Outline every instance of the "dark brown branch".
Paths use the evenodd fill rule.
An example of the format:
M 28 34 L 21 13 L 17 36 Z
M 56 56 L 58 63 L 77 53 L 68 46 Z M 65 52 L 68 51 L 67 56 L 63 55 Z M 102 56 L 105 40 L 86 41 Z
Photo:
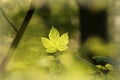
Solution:
M 11 58 L 19 43 L 22 38 L 25 31 L 28 25 L 28 23 L 29 23 L 32 16 L 34 12 L 35 8 L 32 2 L 29 9 L 27 12 L 22 24 L 17 34 L 10 47 L 6 56 L 3 60 L 0 66 L 0 70 L 2 73 L 5 69 L 8 63 Z
M 18 32 L 18 31 L 14 25 L 8 18 L 2 8 L 0 6 L 0 10 L 2 14 L 6 20 L 11 26 L 16 33 Z

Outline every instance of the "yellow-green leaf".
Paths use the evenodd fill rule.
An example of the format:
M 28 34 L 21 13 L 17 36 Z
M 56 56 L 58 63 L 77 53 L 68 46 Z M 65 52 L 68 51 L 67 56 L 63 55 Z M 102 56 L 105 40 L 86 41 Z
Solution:
M 60 36 L 60 35 L 57 29 L 53 27 L 52 28 L 50 31 L 49 36 L 50 41 L 51 40 L 55 40 L 59 38 Z
M 106 64 L 105 66 L 108 70 L 113 71 L 114 70 L 113 65 L 109 64 Z
M 58 46 L 58 50 L 60 51 L 64 51 L 69 47 L 65 45 L 61 46 Z
M 47 47 L 46 52 L 53 53 L 57 51 L 57 48 L 53 47 L 49 48 L 48 49 Z
M 46 48 L 55 47 L 55 45 L 47 38 L 42 37 L 42 42 L 44 47 Z
M 68 47 L 67 45 L 69 41 L 68 38 L 68 33 L 65 33 L 60 36 L 60 34 L 56 28 L 52 27 L 52 29 L 50 31 L 49 35 L 49 39 L 47 38 L 42 37 L 42 41 L 43 45 L 46 49 L 46 52 L 53 53 L 57 51 L 57 50 L 61 51 L 65 51 Z
M 63 33 L 65 34 L 62 34 L 57 43 L 59 45 L 67 45 L 69 40 L 68 39 L 68 33 Z
M 50 40 L 47 38 L 43 37 L 41 38 L 42 40 L 43 45 L 46 49 L 47 48 L 51 47 Z

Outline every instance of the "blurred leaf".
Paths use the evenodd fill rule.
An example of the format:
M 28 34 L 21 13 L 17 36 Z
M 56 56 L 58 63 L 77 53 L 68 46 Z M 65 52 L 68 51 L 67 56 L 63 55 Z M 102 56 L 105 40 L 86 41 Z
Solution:
M 95 66 L 99 69 L 101 69 L 102 66 L 101 65 L 97 65 Z
M 106 64 L 105 66 L 108 70 L 113 71 L 113 66 L 110 64 Z
M 117 63 L 115 61 L 108 57 L 100 56 L 93 56 L 93 59 L 97 61 L 97 63 L 102 62 L 110 63 L 111 64 L 116 65 Z

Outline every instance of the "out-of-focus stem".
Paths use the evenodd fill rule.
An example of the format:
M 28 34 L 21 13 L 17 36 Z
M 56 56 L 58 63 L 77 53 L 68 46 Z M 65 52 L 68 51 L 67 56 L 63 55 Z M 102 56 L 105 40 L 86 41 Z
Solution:
M 35 6 L 33 4 L 32 2 L 27 12 L 22 24 L 18 32 L 17 33 L 17 34 L 14 39 L 8 51 L 8 52 L 0 65 L 0 71 L 3 72 L 4 72 L 5 68 L 6 70 L 7 65 L 11 58 L 19 43 L 22 38 L 25 31 L 27 27 L 34 12 L 35 8 Z

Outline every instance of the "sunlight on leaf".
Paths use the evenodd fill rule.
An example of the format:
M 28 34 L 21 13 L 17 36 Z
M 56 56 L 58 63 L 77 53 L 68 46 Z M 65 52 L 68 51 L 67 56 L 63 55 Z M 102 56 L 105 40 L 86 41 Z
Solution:
M 65 34 L 62 34 L 57 43 L 59 44 L 57 45 L 67 45 L 69 41 L 68 40 L 68 33 L 63 33 Z
M 58 50 L 61 51 L 63 51 L 67 49 L 68 47 L 69 46 L 60 45 L 62 46 L 58 46 Z
M 54 47 L 55 49 L 55 45 L 47 38 L 42 37 L 42 42 L 45 48 L 49 48 Z
M 57 29 L 53 27 L 52 27 L 51 31 L 50 29 L 49 38 L 50 40 L 54 40 L 54 41 L 58 39 L 60 36 L 60 35 Z
M 49 48 L 45 51 L 51 53 L 58 51 L 57 50 L 57 49 L 53 47 Z
M 44 37 L 42 37 L 42 41 L 43 45 L 46 49 L 46 52 L 52 53 L 57 51 L 57 50 L 61 51 L 65 51 L 68 47 L 67 45 L 69 41 L 68 37 L 68 33 L 65 33 L 60 36 L 60 34 L 56 28 L 52 27 L 52 29 L 50 31 L 49 35 L 49 39 Z

